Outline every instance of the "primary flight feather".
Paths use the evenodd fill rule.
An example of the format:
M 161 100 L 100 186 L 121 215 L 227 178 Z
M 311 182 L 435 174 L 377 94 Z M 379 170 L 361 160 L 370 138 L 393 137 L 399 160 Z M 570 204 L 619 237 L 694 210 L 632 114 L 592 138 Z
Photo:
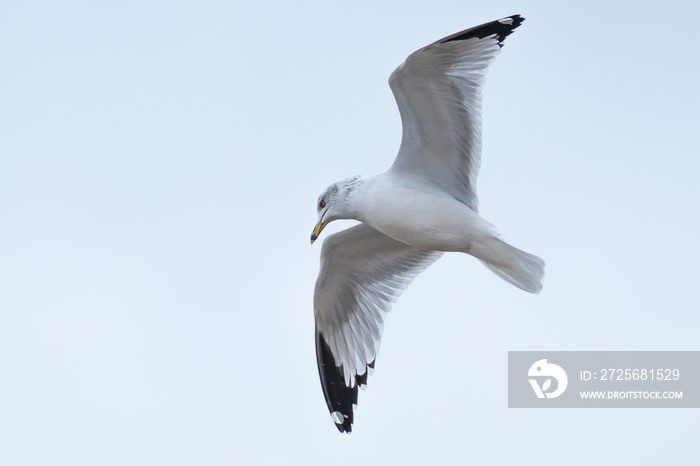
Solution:
M 477 258 L 496 274 L 518 288 L 536 294 L 542 289 L 544 261 L 504 242 L 490 224 L 479 216 L 476 186 L 481 154 L 481 87 L 486 70 L 503 45 L 504 39 L 525 20 L 515 15 L 469 29 L 447 37 L 414 52 L 392 73 L 389 82 L 401 114 L 403 132 L 399 153 L 390 169 L 378 175 L 351 177 L 333 184 L 319 197 L 317 207 L 319 219 L 311 235 L 312 244 L 327 224 L 336 219 L 356 219 L 360 224 L 329 236 L 324 242 L 321 254 L 321 264 L 314 295 L 317 361 L 322 387 L 332 419 L 341 432 L 351 432 L 359 385 L 366 384 L 369 369 L 373 369 L 381 338 L 384 319 L 392 304 L 413 279 L 446 252 L 464 252 Z

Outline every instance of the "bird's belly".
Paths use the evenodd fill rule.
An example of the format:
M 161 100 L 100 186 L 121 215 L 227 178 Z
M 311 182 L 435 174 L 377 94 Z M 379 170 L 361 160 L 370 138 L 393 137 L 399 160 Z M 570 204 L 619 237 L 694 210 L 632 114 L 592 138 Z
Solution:
M 465 205 L 450 197 L 441 195 L 425 195 L 415 196 L 408 192 L 401 196 L 393 196 L 389 199 L 377 201 L 373 214 L 362 221 L 390 237 L 416 248 L 425 250 L 470 252 L 474 244 L 486 236 L 491 236 L 492 228 L 480 216 Z

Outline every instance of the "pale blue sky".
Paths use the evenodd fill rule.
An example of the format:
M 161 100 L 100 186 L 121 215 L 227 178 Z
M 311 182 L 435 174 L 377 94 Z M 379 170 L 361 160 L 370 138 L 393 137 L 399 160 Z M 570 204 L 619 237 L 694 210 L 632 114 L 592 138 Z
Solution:
M 697 350 L 700 324 L 698 186 L 699 6 L 697 2 L 489 2 L 452 1 L 410 2 L 72 2 L 5 2 L 0 17 L 0 343 L 0 465 L 442 464 L 545 464 L 557 458 L 567 464 L 688 464 L 697 462 L 697 410 L 508 410 L 506 352 L 513 350 Z M 317 196 L 330 183 L 346 176 L 385 171 L 398 149 L 401 122 L 386 79 L 411 51 L 459 30 L 517 12 L 528 19 L 511 37 L 489 72 L 484 93 L 484 155 L 479 187 L 482 214 L 513 244 L 545 258 L 548 267 L 543 294 L 533 297 L 504 283 L 468 255 L 447 255 L 414 282 L 389 315 L 375 372 L 361 396 L 352 436 L 339 435 L 329 417 L 316 371 L 312 301 L 321 244 L 309 245 Z M 323 236 L 350 224 L 337 222 Z

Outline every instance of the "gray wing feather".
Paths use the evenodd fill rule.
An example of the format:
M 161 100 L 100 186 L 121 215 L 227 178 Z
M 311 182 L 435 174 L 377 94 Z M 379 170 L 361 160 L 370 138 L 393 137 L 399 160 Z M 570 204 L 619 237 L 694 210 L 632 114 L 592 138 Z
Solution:
M 321 265 L 315 289 L 314 310 L 317 329 L 321 332 L 334 355 L 338 364 L 342 365 L 347 386 L 353 384 L 354 376 L 363 374 L 368 363 L 376 357 L 384 319 L 391 306 L 417 275 L 440 257 L 442 253 L 417 249 L 395 240 L 364 224 L 360 224 L 327 237 L 323 245 L 321 256 Z
M 443 39 L 414 52 L 391 75 L 389 81 L 401 114 L 403 129 L 402 142 L 392 170 L 409 172 L 444 190 L 474 210 L 478 211 L 476 185 L 481 156 L 481 131 L 482 83 L 488 67 L 499 51 L 505 37 L 521 24 L 524 19 L 517 15 L 476 27 Z
M 344 432 L 349 431 L 352 423 L 352 406 L 357 400 L 357 386 L 366 382 L 367 367 L 372 367 L 378 351 L 385 317 L 391 306 L 417 275 L 438 259 L 443 253 L 417 249 L 395 240 L 364 224 L 360 224 L 327 237 L 324 242 L 321 254 L 321 265 L 315 289 L 314 299 L 317 357 L 319 372 L 328 407 L 339 429 Z

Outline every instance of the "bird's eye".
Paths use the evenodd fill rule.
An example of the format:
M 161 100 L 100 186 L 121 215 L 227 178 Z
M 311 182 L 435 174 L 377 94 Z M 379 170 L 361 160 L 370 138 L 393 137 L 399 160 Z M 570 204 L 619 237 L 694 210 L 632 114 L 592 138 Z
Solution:
M 319 207 L 322 208 L 324 208 L 326 205 L 325 201 L 323 200 L 322 199 L 319 203 Z

